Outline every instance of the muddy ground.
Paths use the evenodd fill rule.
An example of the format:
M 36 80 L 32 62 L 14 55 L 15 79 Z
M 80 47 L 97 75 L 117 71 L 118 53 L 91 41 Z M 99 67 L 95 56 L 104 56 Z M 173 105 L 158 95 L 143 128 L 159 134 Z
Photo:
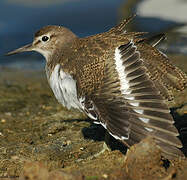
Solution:
M 87 117 L 75 110 L 68 111 L 57 103 L 48 85 L 44 72 L 11 70 L 2 67 L 0 70 L 0 179 L 25 179 L 30 180 L 43 179 L 76 180 L 98 180 L 102 179 L 119 180 L 138 180 L 142 179 L 147 180 L 168 180 L 172 179 L 177 180 L 187 179 L 187 159 L 183 160 L 177 159 L 174 161 L 169 161 L 162 158 L 159 149 L 156 148 L 154 142 L 148 139 L 132 147 L 126 152 L 126 148 L 116 141 L 111 138 L 110 149 L 100 154 L 104 147 L 105 131 L 101 126 L 92 124 Z M 184 151 L 187 146 L 187 89 L 183 93 L 176 93 L 175 102 L 169 105 L 174 107 L 173 112 L 176 121 L 176 125 L 181 133 L 181 138 L 185 146 Z M 175 63 L 187 73 L 187 68 L 186 57 L 182 57 L 172 55 Z

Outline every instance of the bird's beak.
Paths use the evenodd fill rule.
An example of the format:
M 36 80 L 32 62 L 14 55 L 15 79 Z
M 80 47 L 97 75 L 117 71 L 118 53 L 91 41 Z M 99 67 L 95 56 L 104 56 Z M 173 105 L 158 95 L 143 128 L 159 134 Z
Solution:
M 4 55 L 8 56 L 19 53 L 28 51 L 32 51 L 33 49 L 33 48 L 32 44 L 29 44 L 24 46 L 20 48 L 19 48 L 7 53 L 7 54 Z

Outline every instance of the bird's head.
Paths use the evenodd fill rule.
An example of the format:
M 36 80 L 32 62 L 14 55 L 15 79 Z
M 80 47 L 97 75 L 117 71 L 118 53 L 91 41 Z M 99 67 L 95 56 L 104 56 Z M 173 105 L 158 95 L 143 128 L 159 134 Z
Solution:
M 30 51 L 36 51 L 43 55 L 48 61 L 49 57 L 53 55 L 56 51 L 57 50 L 61 48 L 76 38 L 76 35 L 68 29 L 64 27 L 58 26 L 45 26 L 35 33 L 35 35 L 32 43 L 24 46 L 20 48 L 14 50 L 6 54 L 7 55 L 11 55 L 23 52 Z

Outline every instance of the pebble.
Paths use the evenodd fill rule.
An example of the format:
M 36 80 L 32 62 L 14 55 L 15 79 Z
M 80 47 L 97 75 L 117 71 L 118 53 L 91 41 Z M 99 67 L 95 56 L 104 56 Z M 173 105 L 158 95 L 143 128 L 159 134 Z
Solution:
M 106 179 L 108 178 L 108 175 L 107 174 L 103 174 L 102 177 Z
M 28 111 L 27 110 L 26 115 L 30 115 L 30 112 Z
M 17 156 L 11 156 L 11 159 L 14 160 L 18 160 L 20 158 Z
M 1 119 L 1 122 L 4 123 L 7 121 L 5 119 Z
M 12 116 L 12 113 L 10 112 L 6 112 L 5 115 L 8 116 Z
M 69 140 L 65 141 L 64 140 L 63 145 L 64 147 L 71 144 L 71 141 Z
M 67 145 L 70 145 L 72 143 L 70 142 L 72 141 L 68 140 L 66 141 Z
M 52 137 L 52 133 L 51 135 L 49 132 L 48 137 Z

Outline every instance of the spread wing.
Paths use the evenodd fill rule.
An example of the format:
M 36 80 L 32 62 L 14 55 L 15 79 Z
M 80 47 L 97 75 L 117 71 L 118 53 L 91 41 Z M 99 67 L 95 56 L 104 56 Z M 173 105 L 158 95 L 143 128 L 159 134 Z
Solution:
M 155 85 L 161 92 L 162 97 L 168 101 L 168 103 L 173 101 L 174 100 L 176 91 L 183 91 L 187 86 L 187 77 L 185 73 L 171 63 L 170 59 L 163 53 L 155 48 L 161 41 L 165 39 L 165 35 L 163 34 L 159 34 L 148 38 L 144 38 L 141 36 L 147 34 L 145 33 L 129 32 L 125 32 L 126 26 L 134 17 L 134 15 L 123 21 L 118 25 L 110 30 L 108 33 L 114 33 L 116 36 L 120 34 L 120 35 L 124 35 L 126 38 L 129 34 L 132 37 L 136 38 L 136 42 L 140 42 L 136 44 L 138 48 L 138 50 L 141 54 L 141 58 L 143 58 L 144 62 L 144 64 L 147 68 L 147 73 L 150 78 L 155 84 Z
M 143 42 L 141 42 L 136 44 L 140 53 L 144 61 L 144 65 L 146 66 L 147 70 L 147 72 L 150 78 L 154 83 L 156 87 L 160 90 L 162 95 L 166 100 L 171 101 L 175 98 L 174 93 L 176 91 L 182 91 L 186 88 L 187 82 L 187 77 L 185 73 L 171 63 L 170 59 L 164 54 L 155 48 Z
M 151 36 L 151 37 L 140 40 L 139 42 L 144 42 L 152 46 L 153 47 L 157 46 L 160 42 L 166 39 L 165 34 L 156 34 L 158 35 Z
M 152 136 L 165 154 L 173 156 L 183 156 L 182 152 L 178 148 L 182 147 L 180 140 L 175 136 L 179 136 L 177 129 L 173 126 L 174 121 L 166 104 L 153 82 L 147 74 L 147 70 L 143 63 L 140 53 L 132 40 L 128 43 L 116 48 L 113 56 L 110 55 L 105 67 L 105 73 L 102 86 L 86 99 L 85 98 L 82 102 L 84 109 L 88 116 L 103 125 L 114 138 L 124 141 L 130 146 L 141 141 L 143 139 L 148 136 Z

